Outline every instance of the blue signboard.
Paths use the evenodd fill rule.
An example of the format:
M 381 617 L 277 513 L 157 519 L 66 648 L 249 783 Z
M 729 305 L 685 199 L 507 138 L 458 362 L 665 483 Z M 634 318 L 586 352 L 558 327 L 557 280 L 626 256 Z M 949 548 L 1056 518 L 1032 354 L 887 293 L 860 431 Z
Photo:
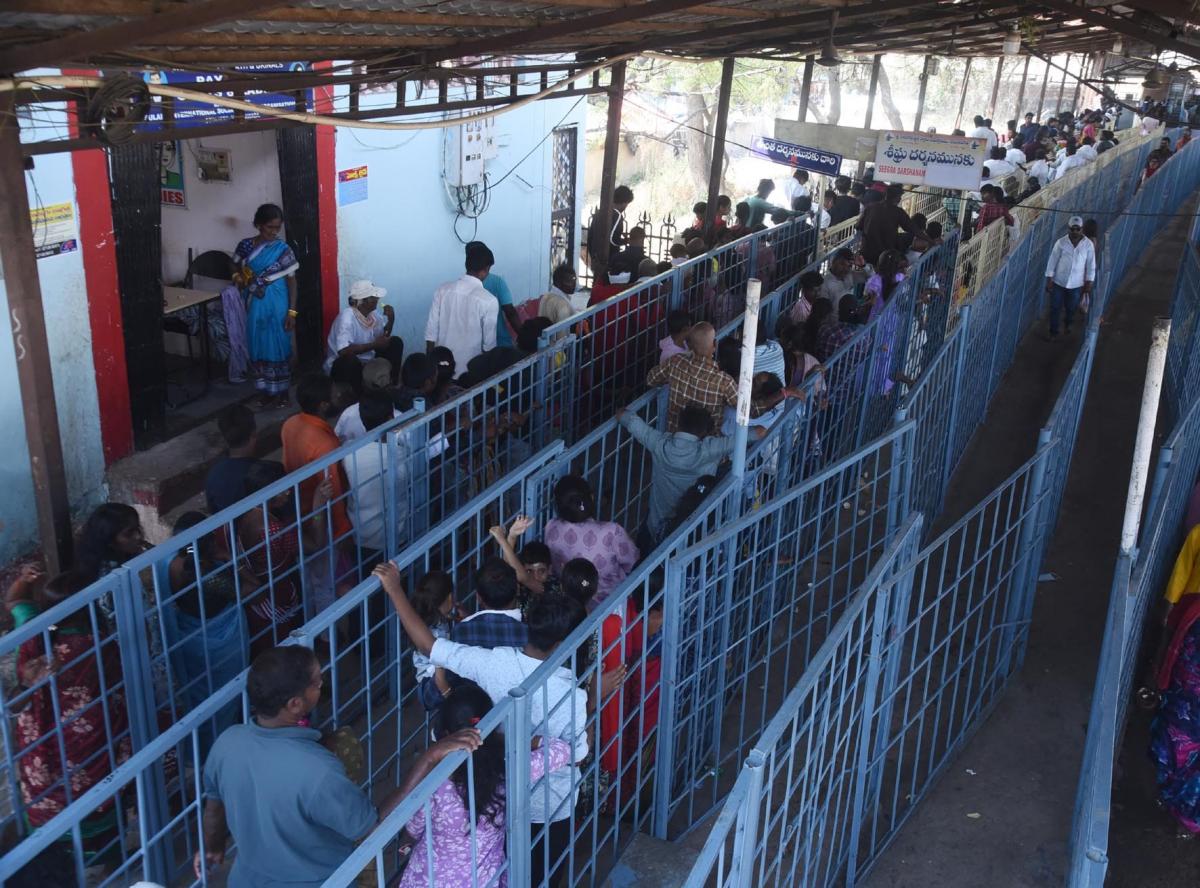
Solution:
M 193 88 L 197 85 L 219 82 L 242 74 L 269 75 L 311 71 L 311 65 L 306 62 L 237 65 L 232 68 L 238 75 L 176 70 L 162 70 L 145 73 L 144 78 L 148 83 L 177 86 L 183 89 Z M 235 113 L 233 109 L 198 101 L 187 101 L 176 99 L 173 104 L 174 125 L 178 127 L 200 126 L 233 121 Z M 277 108 L 291 111 L 296 109 L 296 99 L 292 93 L 274 93 L 247 89 L 242 96 L 235 96 L 234 92 L 215 92 L 216 96 L 235 98 L 266 108 Z M 140 125 L 143 130 L 161 130 L 163 118 L 161 97 L 155 97 L 145 121 Z M 307 89 L 304 93 L 305 108 L 312 109 L 312 91 Z M 246 120 L 263 116 L 252 112 L 245 112 Z
M 843 158 L 839 154 L 819 149 L 794 144 L 767 137 L 755 137 L 752 146 L 753 153 L 768 159 L 791 167 L 832 176 L 839 175 Z

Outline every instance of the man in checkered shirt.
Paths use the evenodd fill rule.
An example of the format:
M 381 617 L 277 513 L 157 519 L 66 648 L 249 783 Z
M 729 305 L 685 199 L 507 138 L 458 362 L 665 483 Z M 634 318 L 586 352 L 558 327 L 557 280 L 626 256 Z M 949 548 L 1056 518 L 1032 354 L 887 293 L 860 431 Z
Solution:
M 690 352 L 676 356 L 652 369 L 647 376 L 647 385 L 651 387 L 665 385 L 669 386 L 668 409 L 668 432 L 677 432 L 680 412 L 689 405 L 701 406 L 712 414 L 715 428 L 720 428 L 724 406 L 737 406 L 737 385 L 734 379 L 720 369 L 715 361 L 716 341 L 715 329 L 710 323 L 702 322 L 693 326 L 688 336 Z

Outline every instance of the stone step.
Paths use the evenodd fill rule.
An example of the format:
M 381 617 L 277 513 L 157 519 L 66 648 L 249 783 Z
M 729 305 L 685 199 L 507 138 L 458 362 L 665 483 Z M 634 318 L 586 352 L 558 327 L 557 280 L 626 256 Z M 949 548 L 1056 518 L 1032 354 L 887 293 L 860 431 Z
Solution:
M 138 511 L 147 540 L 156 545 L 169 537 L 174 518 L 191 508 L 204 511 L 203 486 L 209 469 L 225 452 L 226 448 L 214 418 L 147 450 L 138 452 L 109 466 L 107 474 L 110 501 L 129 503 Z M 281 446 L 279 432 L 284 421 L 297 411 L 294 406 L 282 409 L 256 412 L 258 433 L 257 454 L 266 457 L 277 452 Z
M 715 820 L 716 813 L 712 813 L 678 841 L 665 841 L 638 832 L 616 862 L 603 884 L 603 888 L 681 888 L 694 864 Z

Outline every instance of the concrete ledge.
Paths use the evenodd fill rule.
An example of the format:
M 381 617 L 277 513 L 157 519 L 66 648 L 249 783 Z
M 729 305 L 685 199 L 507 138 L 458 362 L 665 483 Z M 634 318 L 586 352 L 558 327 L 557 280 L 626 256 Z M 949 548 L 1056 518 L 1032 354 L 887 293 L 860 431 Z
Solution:
M 170 537 L 170 527 L 165 519 L 168 514 L 201 493 L 208 470 L 225 452 L 225 445 L 214 419 L 158 445 L 114 463 L 108 470 L 106 477 L 111 501 L 128 503 L 138 511 L 148 540 L 156 544 Z M 258 456 L 268 456 L 280 448 L 280 429 L 284 421 L 296 412 L 295 406 L 279 410 L 265 410 L 256 414 L 258 430 Z

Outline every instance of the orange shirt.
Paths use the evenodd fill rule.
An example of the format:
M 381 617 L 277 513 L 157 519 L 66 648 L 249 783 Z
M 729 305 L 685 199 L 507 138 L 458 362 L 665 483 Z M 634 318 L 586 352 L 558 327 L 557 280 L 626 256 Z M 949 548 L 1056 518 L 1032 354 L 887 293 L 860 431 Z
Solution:
M 284 468 L 290 474 L 338 449 L 340 443 L 332 427 L 324 419 L 305 413 L 301 413 L 287 419 L 281 429 L 281 436 Z M 345 495 L 349 486 L 340 462 L 331 466 L 333 489 L 330 506 L 334 539 L 339 540 L 352 531 L 352 525 L 348 518 Z M 311 512 L 314 493 L 323 475 L 319 471 L 300 483 L 300 505 L 305 514 Z

